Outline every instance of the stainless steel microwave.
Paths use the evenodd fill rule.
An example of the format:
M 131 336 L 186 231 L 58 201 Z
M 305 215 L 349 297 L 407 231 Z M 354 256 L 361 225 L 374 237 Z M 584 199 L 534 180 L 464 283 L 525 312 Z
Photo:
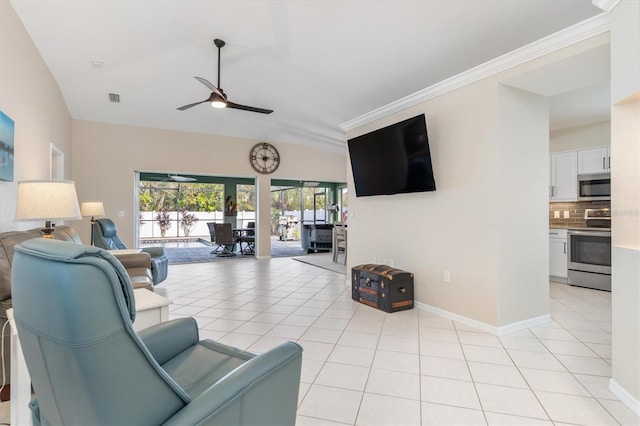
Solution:
M 578 175 L 578 200 L 582 201 L 603 200 L 611 200 L 611 180 L 610 173 L 598 173 L 596 174 L 586 174 Z

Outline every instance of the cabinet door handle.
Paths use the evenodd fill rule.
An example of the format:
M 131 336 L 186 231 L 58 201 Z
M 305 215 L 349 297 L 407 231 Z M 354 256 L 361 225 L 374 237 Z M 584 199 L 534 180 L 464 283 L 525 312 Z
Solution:
M 608 169 L 611 169 L 611 158 L 609 155 L 608 160 Z
M 564 242 L 564 254 L 568 253 L 567 252 L 567 244 L 568 243 Z
M 606 165 L 605 160 L 606 162 L 606 157 L 603 157 L 602 160 L 602 166 L 603 170 L 606 170 Z

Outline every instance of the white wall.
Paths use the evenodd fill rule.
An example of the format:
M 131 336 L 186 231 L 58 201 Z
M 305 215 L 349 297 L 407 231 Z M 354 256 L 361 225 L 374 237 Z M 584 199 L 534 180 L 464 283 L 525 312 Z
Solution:
M 623 0 L 611 13 L 612 113 L 611 119 L 612 137 L 612 293 L 612 375 L 611 390 L 640 416 L 640 19 L 640 2 Z
M 71 119 L 63 98 L 56 83 L 25 30 L 9 1 L 0 1 L 0 109 L 15 122 L 15 135 L 14 146 L 15 154 L 13 182 L 0 181 L 0 232 L 17 229 L 26 229 L 43 225 L 39 222 L 14 223 L 18 180 L 50 179 L 50 143 L 54 144 L 65 153 L 65 178 L 71 179 Z
M 549 174 L 548 152 L 549 102 L 547 97 L 507 86 L 498 85 L 498 116 L 496 146 L 498 158 L 490 165 L 498 170 L 495 188 L 498 194 L 496 214 L 498 221 L 497 231 L 499 235 L 497 247 L 498 281 L 498 324 L 503 325 L 515 323 L 548 314 L 549 291 L 548 282 L 548 240 L 540 236 L 540 229 L 548 228 L 548 191 L 546 186 L 539 184 L 547 181 Z
M 586 125 L 558 130 L 550 133 L 550 138 L 549 151 L 552 153 L 586 148 L 606 146 L 611 144 L 611 121 L 606 121 Z
M 640 52 L 640 7 L 640 3 L 636 0 L 622 0 L 611 13 L 611 79 L 612 83 L 611 92 L 612 105 L 617 103 L 640 91 Z

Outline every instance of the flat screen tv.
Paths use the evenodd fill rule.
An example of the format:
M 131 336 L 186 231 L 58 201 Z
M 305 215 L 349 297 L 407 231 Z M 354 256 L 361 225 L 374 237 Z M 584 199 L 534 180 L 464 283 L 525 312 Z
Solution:
M 428 140 L 425 116 L 422 114 L 417 116 L 358 137 L 348 140 L 348 145 L 355 187 L 356 197 L 432 191 L 436 191 Z

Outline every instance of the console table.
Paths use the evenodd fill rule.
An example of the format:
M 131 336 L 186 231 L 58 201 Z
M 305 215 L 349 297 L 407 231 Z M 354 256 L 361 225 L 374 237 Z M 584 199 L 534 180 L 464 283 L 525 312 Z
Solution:
M 28 406 L 31 399 L 31 381 L 18 337 L 13 314 L 13 309 L 7 309 L 7 316 L 11 330 L 11 357 L 10 424 L 15 426 L 32 425 L 31 414 Z M 168 320 L 168 307 L 172 302 L 171 300 L 145 289 L 135 289 L 134 293 L 136 310 L 136 319 L 133 325 L 134 329 L 138 331 L 148 327 Z

